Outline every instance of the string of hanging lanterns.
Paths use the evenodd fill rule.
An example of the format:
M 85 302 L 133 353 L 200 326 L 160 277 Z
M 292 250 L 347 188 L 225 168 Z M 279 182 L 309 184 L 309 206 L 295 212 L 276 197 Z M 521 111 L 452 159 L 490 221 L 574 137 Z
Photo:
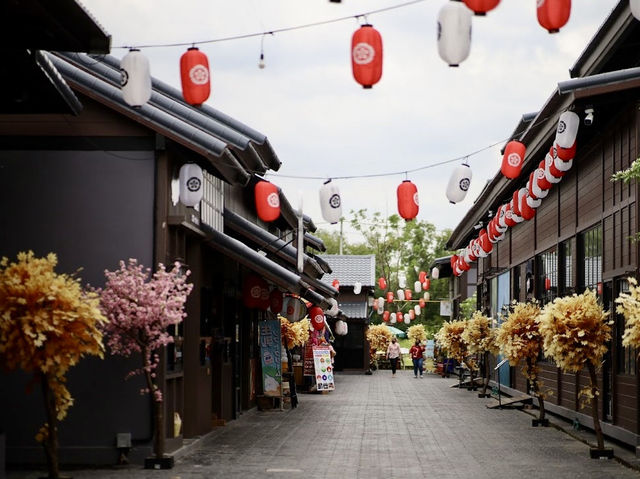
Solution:
M 318 22 L 256 33 L 188 43 L 154 44 L 135 47 L 112 47 L 130 49 L 121 64 L 123 96 L 126 102 L 133 107 L 140 107 L 150 99 L 151 81 L 149 63 L 139 49 L 191 45 L 180 59 L 180 74 L 184 101 L 191 105 L 199 106 L 209 98 L 211 89 L 210 70 L 207 56 L 195 46 L 199 45 L 261 36 L 259 68 L 264 69 L 264 36 L 277 33 L 324 25 L 355 18 L 365 18 L 370 15 L 408 6 L 427 0 L 414 0 L 359 14 Z M 448 0 L 439 11 L 437 21 L 437 39 L 439 56 L 451 67 L 456 67 L 468 57 L 471 45 L 472 15 L 483 16 L 499 5 L 500 0 Z M 355 80 L 367 90 L 379 82 L 382 76 L 383 60 L 382 36 L 371 24 L 365 23 L 352 35 L 351 50 L 352 73 Z M 551 33 L 556 33 L 568 22 L 571 11 L 571 0 L 537 0 L 537 18 L 540 25 Z M 632 13 L 636 18 L 640 18 L 640 0 L 629 0 Z
M 574 111 L 568 110 L 562 113 L 559 118 L 553 143 L 545 157 L 530 175 L 525 187 L 514 191 L 509 202 L 501 205 L 486 227 L 480 230 L 477 237 L 472 239 L 466 247 L 451 257 L 451 266 L 455 276 L 459 276 L 470 269 L 471 263 L 492 253 L 493 245 L 504 239 L 507 230 L 522 222 L 531 220 L 544 199 L 555 184 L 559 183 L 572 166 L 577 147 L 577 135 L 581 118 Z M 526 150 L 525 144 L 513 140 L 505 148 L 501 171 L 505 177 L 512 180 L 519 177 Z
M 413 291 L 406 287 L 406 278 L 401 274 L 398 275 L 398 284 L 399 288 L 395 293 L 392 291 L 386 291 L 388 287 L 388 283 L 384 277 L 380 277 L 377 282 L 380 289 L 384 292 L 384 296 L 373 299 L 373 310 L 382 317 L 382 321 L 392 323 L 401 322 L 408 324 L 417 318 L 430 300 L 430 279 L 425 271 L 419 271 L 418 280 L 414 282 L 414 287 Z M 421 298 L 413 299 L 413 292 L 424 294 Z M 403 309 L 409 304 L 410 308 L 406 313 Z M 385 308 L 396 308 L 395 312 Z M 437 279 L 437 272 L 433 279 Z M 433 271 L 438 271 L 436 267 Z M 418 303 L 412 306 L 412 303 Z

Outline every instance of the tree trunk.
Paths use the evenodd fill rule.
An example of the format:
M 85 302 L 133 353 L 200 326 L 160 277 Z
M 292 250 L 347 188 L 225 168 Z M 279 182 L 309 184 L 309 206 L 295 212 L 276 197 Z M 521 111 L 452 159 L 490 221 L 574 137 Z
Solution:
M 483 371 L 482 369 L 483 377 L 483 386 L 482 395 L 486 395 L 486 393 L 489 383 L 490 379 L 489 364 L 489 353 L 490 352 L 486 351 L 483 354 Z
M 163 411 L 163 400 L 157 401 L 155 394 L 155 386 L 151 372 L 148 368 L 150 364 L 145 364 L 147 356 L 145 350 L 142 351 L 143 363 L 147 385 L 150 392 L 150 397 L 152 405 L 154 420 L 154 449 L 155 457 L 159 459 L 164 456 L 165 445 Z
M 589 360 L 587 366 L 591 382 L 591 391 L 592 397 L 591 402 L 592 416 L 594 424 L 594 430 L 596 434 L 598 449 L 604 449 L 604 444 L 603 435 L 599 419 L 598 402 L 598 388 L 595 367 Z
M 538 381 L 538 375 L 534 372 L 535 364 L 531 358 L 527 358 L 526 360 L 528 376 L 532 382 L 532 386 L 535 397 L 539 400 L 539 420 L 542 421 L 545 419 L 545 413 L 544 400 L 541 394 Z
M 55 397 L 49 383 L 49 377 L 46 375 L 41 375 L 41 383 L 44 403 L 47 421 L 47 434 L 46 438 L 43 442 L 43 446 L 45 451 L 47 466 L 49 474 L 49 479 L 59 479 L 58 445 L 57 426 L 57 414 Z

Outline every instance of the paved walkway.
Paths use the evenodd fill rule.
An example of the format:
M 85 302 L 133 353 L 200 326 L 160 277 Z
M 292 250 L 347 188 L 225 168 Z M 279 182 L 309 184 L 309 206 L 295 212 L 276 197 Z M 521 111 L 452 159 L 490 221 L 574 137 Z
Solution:
M 249 411 L 236 420 L 210 433 L 177 459 L 174 469 L 167 471 L 146 471 L 137 466 L 105 470 L 71 470 L 74 479 L 138 478 L 171 479 L 238 478 L 413 478 L 424 477 L 441 479 L 468 478 L 480 479 L 585 478 L 610 479 L 640 478 L 640 473 L 614 460 L 590 460 L 588 445 L 553 427 L 531 428 L 531 415 L 519 410 L 485 408 L 494 399 L 478 399 L 477 393 L 449 387 L 457 381 L 429 374 L 423 379 L 414 379 L 411 371 L 402 371 L 393 379 L 389 371 L 378 371 L 371 375 L 338 375 L 336 392 L 321 394 L 301 394 L 298 409 L 283 411 Z M 42 473 L 10 472 L 9 479 L 42 477 Z

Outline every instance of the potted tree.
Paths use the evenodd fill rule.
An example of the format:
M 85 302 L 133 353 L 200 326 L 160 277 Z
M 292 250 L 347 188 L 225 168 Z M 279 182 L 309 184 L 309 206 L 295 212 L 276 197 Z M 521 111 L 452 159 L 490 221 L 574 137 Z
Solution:
M 502 355 L 507 358 L 512 366 L 516 366 L 522 362 L 522 372 L 524 376 L 530 383 L 533 394 L 538 400 L 539 406 L 539 418 L 532 420 L 532 426 L 548 426 L 548 421 L 545 417 L 545 409 L 544 404 L 545 394 L 542 382 L 539 378 L 539 369 L 537 362 L 542 350 L 543 340 L 539 330 L 538 320 L 540 313 L 540 307 L 536 301 L 525 303 L 514 303 L 511 311 L 506 320 L 501 325 L 497 333 L 496 340 Z
M 471 317 L 467 322 L 467 325 L 462 334 L 462 339 L 468 346 L 468 352 L 471 354 L 478 354 L 482 356 L 482 377 L 483 387 L 482 392 L 478 394 L 478 397 L 485 398 L 491 395 L 486 393 L 489 382 L 489 353 L 497 353 L 496 334 L 495 329 L 491 328 L 492 320 L 486 316 L 480 311 L 475 311 Z
M 607 314 L 598 302 L 594 292 L 588 290 L 581 294 L 558 298 L 546 305 L 540 316 L 539 330 L 543 340 L 543 347 L 545 356 L 552 358 L 563 371 L 576 373 L 587 367 L 591 383 L 580 391 L 580 395 L 590 401 L 595 433 L 597 438 L 597 447 L 590 450 L 591 458 L 604 457 L 613 458 L 613 450 L 605 447 L 598 411 L 598 402 L 599 390 L 597 382 L 596 369 L 601 363 L 603 356 L 607 349 L 606 343 L 611 339 L 611 328 L 607 320 Z
M 173 458 L 164 456 L 163 409 L 163 396 L 158 384 L 157 369 L 160 360 L 159 349 L 173 342 L 173 337 L 166 331 L 169 326 L 179 324 L 186 315 L 184 305 L 193 285 L 186 282 L 190 271 L 183 272 L 180 264 L 176 262 L 171 271 L 167 271 L 164 265 L 159 264 L 158 269 L 153 275 L 133 258 L 128 263 L 120 262 L 120 268 L 113 272 L 105 271 L 106 281 L 105 287 L 99 291 L 101 298 L 101 308 L 108 320 L 104 327 L 111 354 L 127 357 L 140 354 L 141 367 L 130 372 L 127 377 L 140 374 L 144 376 L 147 386 L 139 392 L 143 394 L 150 394 L 154 420 L 154 457 L 145 459 L 145 468 L 156 469 L 173 467 Z
M 377 357 L 377 351 L 381 351 L 386 352 L 388 346 L 391 341 L 392 334 L 388 327 L 384 324 L 377 325 L 370 325 L 367 330 L 366 337 L 370 347 L 370 360 L 374 370 L 378 368 Z
M 45 258 L 38 258 L 30 251 L 18 253 L 16 263 L 11 263 L 4 257 L 0 262 L 0 360 L 7 370 L 21 369 L 34 375 L 35 382 L 39 383 L 42 391 L 47 422 L 36 435 L 36 440 L 42 443 L 45 451 L 49 479 L 60 479 L 58 455 L 58 423 L 65 418 L 73 399 L 66 385 L 66 374 L 84 355 L 103 356 L 102 333 L 99 326 L 106 321 L 99 308 L 99 297 L 93 292 L 84 290 L 77 279 L 69 275 L 56 273 L 57 257 L 52 252 Z
M 468 344 L 464 341 L 462 336 L 467 325 L 467 320 L 456 320 L 454 321 L 444 322 L 441 328 L 436 335 L 436 339 L 442 348 L 446 350 L 448 357 L 455 359 L 461 366 L 464 365 L 470 370 L 472 385 L 474 380 L 473 371 L 476 369 L 476 365 L 472 358 L 469 357 Z M 458 387 L 462 388 L 462 378 L 463 374 L 461 368 L 459 376 L 460 381 Z

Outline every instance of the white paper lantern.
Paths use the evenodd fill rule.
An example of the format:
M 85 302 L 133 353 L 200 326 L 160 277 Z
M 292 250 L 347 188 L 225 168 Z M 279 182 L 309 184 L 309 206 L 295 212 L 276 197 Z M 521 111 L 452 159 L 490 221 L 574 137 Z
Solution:
M 404 316 L 404 323 L 406 324 L 410 324 L 411 321 L 410 316 L 408 313 L 405 313 Z
M 390 322 L 391 324 L 395 324 L 397 321 L 396 313 L 391 313 L 390 316 Z
M 397 296 L 398 300 L 403 301 L 405 300 L 405 293 L 403 289 L 399 289 L 398 291 L 397 289 Z
M 429 292 L 425 292 L 423 295 L 423 299 L 426 301 L 429 301 L 430 299 L 430 294 Z
M 341 198 L 338 187 L 330 180 L 327 180 L 322 186 L 319 193 L 320 199 L 321 210 L 324 220 L 332 224 L 338 223 L 342 215 Z
M 434 267 L 431 272 L 431 278 L 434 279 L 439 279 L 439 269 L 436 267 Z
M 575 112 L 569 111 L 565 111 L 560 116 L 556 132 L 555 143 L 562 148 L 571 148 L 575 143 L 580 122 L 580 118 Z
M 348 326 L 346 322 L 339 319 L 336 323 L 336 327 L 335 327 L 337 335 L 344 336 L 348 334 Z
M 464 200 L 471 183 L 472 175 L 471 168 L 466 164 L 462 164 L 457 167 L 454 170 L 449 180 L 446 192 L 447 199 L 454 204 Z
M 203 176 L 202 169 L 197 165 L 193 163 L 186 163 L 180 168 L 179 175 L 180 190 L 179 194 L 180 202 L 189 207 L 194 207 L 201 201 L 203 194 Z
M 417 317 L 418 316 L 421 314 L 421 309 L 420 305 L 415 305 L 414 307 L 414 311 Z
M 422 290 L 422 286 L 420 282 L 421 281 L 415 281 L 414 284 L 414 290 L 417 294 L 418 293 Z
M 640 20 L 640 0 L 629 0 L 629 4 L 631 11 L 632 15 L 638 20 Z
M 362 289 L 362 285 L 361 282 L 355 282 L 354 285 L 354 294 L 360 294 Z
M 406 276 L 403 272 L 399 272 L 401 273 L 398 273 L 398 284 L 400 288 L 405 288 L 406 286 Z
M 378 306 L 377 313 L 379 314 L 383 314 L 384 310 L 385 299 L 382 297 L 381 296 L 378 300 Z
M 337 300 L 334 298 L 329 298 L 328 301 L 331 305 L 331 306 L 326 312 L 326 314 L 332 317 L 334 317 L 338 314 L 339 310 L 339 306 Z
M 120 63 L 121 83 L 121 87 L 123 98 L 127 104 L 135 108 L 138 108 L 147 103 L 151 96 L 152 88 L 149 61 L 138 49 L 131 49 L 123 58 Z
M 438 52 L 441 58 L 451 67 L 456 67 L 468 57 L 470 51 L 472 27 L 472 11 L 459 1 L 448 1 L 440 10 L 438 16 Z

